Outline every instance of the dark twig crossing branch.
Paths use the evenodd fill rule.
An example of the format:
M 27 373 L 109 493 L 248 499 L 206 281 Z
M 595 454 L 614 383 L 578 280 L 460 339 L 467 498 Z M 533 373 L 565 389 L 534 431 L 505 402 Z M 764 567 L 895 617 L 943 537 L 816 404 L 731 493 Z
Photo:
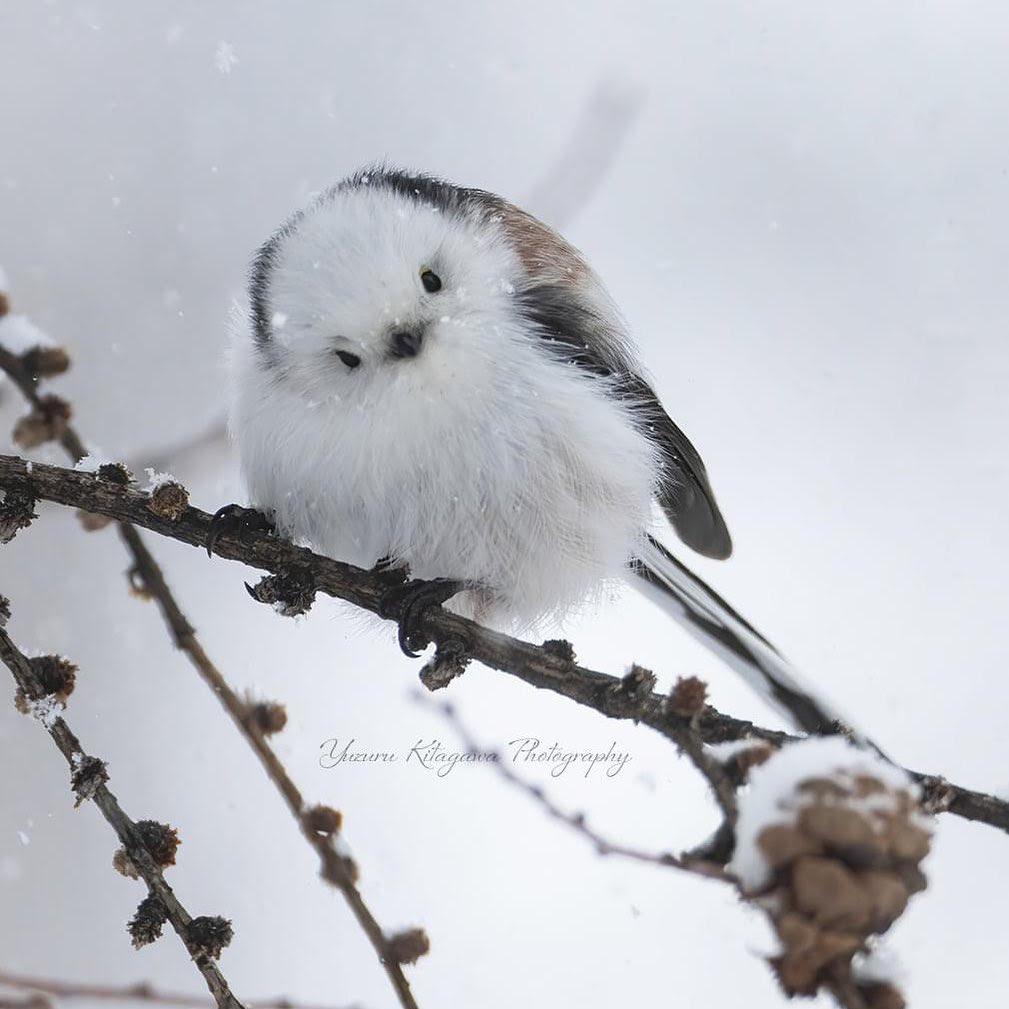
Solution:
M 356 867 L 350 856 L 338 852 L 334 844 L 337 830 L 322 829 L 315 807 L 310 808 L 261 729 L 250 716 L 249 705 L 233 691 L 219 670 L 206 653 L 168 588 L 159 569 L 133 525 L 123 523 L 119 529 L 135 560 L 134 572 L 157 602 L 177 647 L 186 654 L 247 741 L 282 797 L 304 836 L 319 858 L 322 878 L 340 891 L 379 957 L 402 1004 L 407 1009 L 416 1009 L 416 1003 L 401 967 L 387 952 L 387 937 L 362 897 L 356 883 Z
M 679 870 L 731 883 L 735 882 L 722 866 L 705 859 L 695 858 L 687 854 L 675 855 L 670 852 L 654 852 L 612 841 L 590 825 L 583 813 L 567 813 L 555 804 L 540 787 L 532 784 L 511 770 L 501 752 L 492 750 L 476 741 L 459 718 L 451 704 L 446 703 L 432 704 L 421 693 L 416 699 L 431 706 L 445 718 L 470 754 L 493 754 L 494 759 L 488 761 L 489 765 L 499 777 L 512 787 L 526 795 L 542 808 L 548 817 L 565 825 L 588 841 L 599 856 L 613 856 Z
M 667 697 L 627 682 L 634 672 L 623 679 L 583 667 L 557 649 L 534 645 L 484 627 L 437 606 L 424 614 L 423 629 L 438 646 L 464 644 L 466 656 L 491 668 L 510 674 L 537 688 L 549 690 L 610 717 L 641 722 L 678 745 L 689 728 L 703 744 L 754 738 L 780 746 L 796 737 L 726 715 L 708 706 L 693 716 L 680 715 L 671 709 Z M 149 495 L 133 487 L 114 483 L 89 474 L 37 463 L 30 465 L 20 457 L 0 456 L 0 488 L 29 489 L 37 498 L 125 521 L 194 547 L 204 548 L 212 516 L 190 505 L 176 521 L 165 520 L 149 511 Z M 296 573 L 316 590 L 380 615 L 388 583 L 380 573 L 369 572 L 312 552 L 266 533 L 245 529 L 238 533 L 224 531 L 215 541 L 214 554 L 277 575 Z M 923 786 L 925 807 L 936 812 L 944 812 L 1009 831 L 1009 802 L 947 782 L 943 777 L 908 771 Z

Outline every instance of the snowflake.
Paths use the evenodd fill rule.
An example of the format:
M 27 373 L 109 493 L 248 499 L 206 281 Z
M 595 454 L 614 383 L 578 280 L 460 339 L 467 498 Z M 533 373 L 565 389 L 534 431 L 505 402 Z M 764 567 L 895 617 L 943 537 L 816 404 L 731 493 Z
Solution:
M 234 46 L 227 42 L 221 41 L 216 49 L 214 57 L 214 63 L 217 70 L 222 74 L 230 74 L 233 67 L 238 61 L 235 51 Z

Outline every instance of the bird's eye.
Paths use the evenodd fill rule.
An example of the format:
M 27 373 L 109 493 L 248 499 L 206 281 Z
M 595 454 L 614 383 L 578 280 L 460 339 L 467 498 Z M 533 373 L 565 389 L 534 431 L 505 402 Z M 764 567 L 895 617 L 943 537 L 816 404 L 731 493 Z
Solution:
M 350 369 L 355 369 L 360 365 L 361 361 L 360 357 L 347 351 L 340 350 L 335 353 L 345 365 Z
M 429 293 L 435 293 L 442 289 L 442 282 L 439 276 L 429 269 L 426 269 L 421 272 L 421 279 L 424 289 Z

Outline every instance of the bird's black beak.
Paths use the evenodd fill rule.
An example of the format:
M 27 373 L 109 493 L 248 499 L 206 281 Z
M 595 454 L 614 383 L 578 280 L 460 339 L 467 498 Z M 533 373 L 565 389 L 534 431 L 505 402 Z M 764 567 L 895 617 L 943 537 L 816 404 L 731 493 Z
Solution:
M 408 330 L 394 332 L 390 337 L 390 352 L 393 357 L 400 358 L 408 358 L 417 356 L 421 349 L 423 341 L 423 334 L 421 330 Z

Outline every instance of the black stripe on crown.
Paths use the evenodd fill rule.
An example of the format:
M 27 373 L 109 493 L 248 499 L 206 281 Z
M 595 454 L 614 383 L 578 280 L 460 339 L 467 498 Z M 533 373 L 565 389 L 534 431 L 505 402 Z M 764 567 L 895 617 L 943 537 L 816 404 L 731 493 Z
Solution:
M 262 346 L 270 341 L 272 312 L 269 303 L 269 291 L 272 273 L 281 246 L 286 239 L 296 232 L 300 223 L 307 213 L 332 199 L 337 193 L 352 189 L 371 187 L 383 188 L 402 197 L 424 204 L 444 213 L 456 213 L 470 207 L 488 195 L 479 190 L 459 187 L 439 178 L 421 173 L 415 174 L 379 165 L 364 168 L 327 189 L 307 207 L 294 213 L 256 252 L 249 271 L 249 289 L 254 338 Z

